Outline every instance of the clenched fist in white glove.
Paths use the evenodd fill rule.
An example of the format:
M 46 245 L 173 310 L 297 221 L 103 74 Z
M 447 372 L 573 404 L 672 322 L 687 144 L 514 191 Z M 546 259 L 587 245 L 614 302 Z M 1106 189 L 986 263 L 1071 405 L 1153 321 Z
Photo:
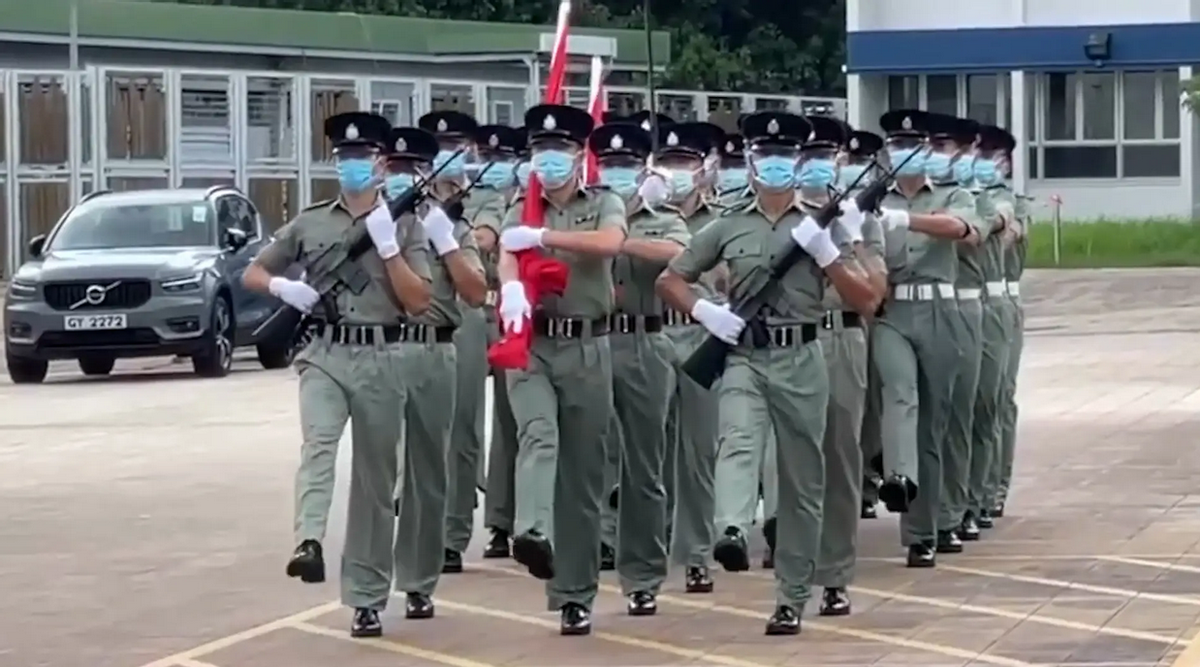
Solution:
M 901 209 L 894 209 L 882 208 L 882 213 L 879 218 L 881 224 L 886 230 L 891 231 L 898 229 L 908 229 L 910 222 L 910 216 L 909 212 Z
M 532 308 L 526 296 L 525 289 L 520 281 L 507 281 L 501 287 L 498 311 L 505 331 L 511 330 L 514 334 L 520 334 L 524 327 L 526 318 L 532 317 Z
M 454 236 L 454 223 L 448 216 L 441 207 L 435 205 L 430 207 L 423 218 L 421 218 L 421 224 L 427 236 L 440 257 L 459 249 L 459 245 Z
M 521 225 L 501 231 L 500 240 L 501 248 L 512 253 L 542 247 L 542 238 L 545 231 L 544 229 Z
M 736 345 L 742 332 L 746 326 L 746 321 L 731 311 L 728 305 L 719 305 L 705 299 L 698 299 L 692 309 L 691 315 L 699 322 L 715 337 L 730 345 Z
M 835 223 L 845 235 L 851 244 L 863 241 L 863 228 L 865 221 L 865 216 L 859 209 L 857 203 L 852 199 L 845 199 L 840 204 L 840 214 Z
M 311 287 L 303 282 L 280 277 L 272 277 L 268 284 L 268 290 L 270 294 L 278 298 L 290 306 L 306 314 L 310 313 L 320 298 L 319 294 Z
M 827 229 L 823 229 L 811 216 L 805 216 L 804 220 L 790 231 L 792 239 L 814 259 L 819 267 L 824 269 L 839 258 L 840 252 Z
M 639 187 L 638 192 L 638 196 L 648 207 L 653 208 L 657 207 L 665 203 L 668 199 L 670 194 L 670 190 L 666 182 L 661 176 L 652 173 L 647 176 Z
M 400 248 L 396 238 L 397 234 L 397 225 L 386 204 L 382 203 L 368 214 L 365 224 L 369 235 L 381 259 L 388 260 L 400 254 Z

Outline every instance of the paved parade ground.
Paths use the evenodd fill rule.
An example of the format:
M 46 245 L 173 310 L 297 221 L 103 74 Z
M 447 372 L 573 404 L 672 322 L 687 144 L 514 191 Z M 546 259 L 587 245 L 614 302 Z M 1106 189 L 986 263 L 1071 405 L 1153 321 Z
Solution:
M 480 561 L 484 532 L 478 529 L 464 574 L 442 577 L 434 620 L 404 621 L 402 598 L 385 614 L 382 640 L 349 640 L 349 613 L 337 605 L 336 575 L 325 585 L 305 586 L 283 575 L 291 549 L 292 482 L 298 454 L 296 379 L 290 371 L 263 371 L 249 360 L 225 380 L 197 380 L 188 365 L 158 359 L 120 364 L 115 377 L 88 381 L 66 364 L 43 386 L 0 387 L 0 667 L 479 667 L 864 665 L 930 667 L 944 665 L 1135 667 L 1200 665 L 1200 651 L 1186 648 L 1200 621 L 1200 326 L 1199 271 L 1036 273 L 1023 285 L 1028 305 L 1026 349 L 1021 378 L 1017 484 L 1005 518 L 961 555 L 940 555 L 936 570 L 904 569 L 895 518 L 884 512 L 861 527 L 861 558 L 851 617 L 819 620 L 811 607 L 800 637 L 764 637 L 763 624 L 773 605 L 771 573 L 717 574 L 713 596 L 684 595 L 681 571 L 673 574 L 656 618 L 628 618 L 612 575 L 606 572 L 591 638 L 559 638 L 557 614 L 545 613 L 541 585 L 518 571 L 512 561 Z M 331 576 L 337 573 L 345 489 L 343 473 L 327 550 Z

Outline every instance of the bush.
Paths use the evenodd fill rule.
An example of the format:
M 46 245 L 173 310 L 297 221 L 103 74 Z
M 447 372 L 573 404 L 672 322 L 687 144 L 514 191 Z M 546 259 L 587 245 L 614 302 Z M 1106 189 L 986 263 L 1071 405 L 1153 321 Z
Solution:
M 1200 224 L 1190 220 L 1160 218 L 1156 219 L 1125 220 L 1065 221 L 1060 226 L 1060 264 L 1054 262 L 1054 229 L 1051 223 L 1042 221 L 1034 224 L 1031 230 L 1027 264 L 1031 268 L 1122 268 L 1200 266 Z

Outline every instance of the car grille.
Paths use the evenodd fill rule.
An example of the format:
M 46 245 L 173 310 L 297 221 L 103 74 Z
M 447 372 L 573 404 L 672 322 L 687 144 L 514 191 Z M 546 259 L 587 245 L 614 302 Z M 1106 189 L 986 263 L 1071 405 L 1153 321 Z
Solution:
M 149 280 L 106 279 L 93 281 L 79 281 L 56 283 L 47 283 L 44 287 L 44 296 L 47 303 L 53 308 L 59 310 L 70 310 L 77 304 L 83 304 L 73 309 L 79 311 L 105 309 L 132 309 L 142 306 L 150 299 L 152 288 Z M 88 289 L 94 286 L 105 287 L 118 283 L 103 293 L 103 298 L 97 304 L 87 301 Z
M 48 331 L 43 333 L 38 342 L 38 346 L 44 349 L 94 349 L 117 348 L 150 348 L 160 346 L 161 340 L 152 328 L 132 328 L 123 330 L 69 331 Z

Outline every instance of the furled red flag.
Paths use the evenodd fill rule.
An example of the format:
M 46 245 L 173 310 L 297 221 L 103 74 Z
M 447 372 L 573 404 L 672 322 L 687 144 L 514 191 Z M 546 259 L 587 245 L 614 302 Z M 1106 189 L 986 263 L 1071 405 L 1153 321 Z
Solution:
M 604 75 L 603 60 L 598 56 L 593 56 L 589 84 L 589 103 L 588 110 L 596 127 L 600 126 L 603 122 L 607 106 L 607 98 L 603 83 Z M 599 177 L 599 170 L 597 156 L 588 148 L 586 155 L 586 160 L 584 176 L 585 182 L 589 185 L 597 184 Z
M 568 277 L 568 268 L 563 262 L 545 257 L 542 253 L 532 249 L 514 253 L 518 259 L 519 277 L 530 304 L 535 308 L 543 294 L 561 294 L 565 289 Z M 528 367 L 532 335 L 532 322 L 527 318 L 519 333 L 511 329 L 502 330 L 502 339 L 488 349 L 488 361 L 492 366 L 503 369 L 524 369 Z M 570 0 L 563 0 L 560 4 L 546 92 L 543 101 L 548 104 L 561 104 L 567 63 L 567 45 L 570 11 Z M 544 223 L 544 204 L 542 200 L 542 187 L 536 173 L 531 173 L 523 202 L 522 225 L 541 227 Z

